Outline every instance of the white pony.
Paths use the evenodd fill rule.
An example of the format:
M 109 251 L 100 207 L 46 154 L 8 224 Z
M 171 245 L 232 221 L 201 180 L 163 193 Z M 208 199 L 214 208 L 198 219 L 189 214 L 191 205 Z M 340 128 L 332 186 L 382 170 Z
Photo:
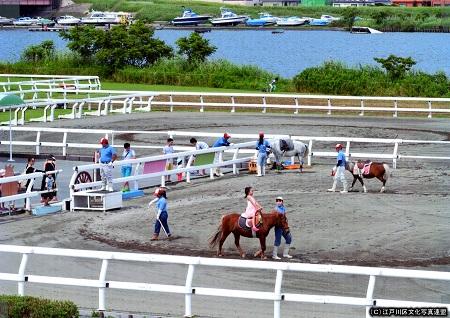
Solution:
M 302 142 L 289 139 L 274 139 L 269 142 L 270 144 L 271 150 L 275 157 L 275 166 L 279 171 L 281 168 L 281 160 L 284 156 L 289 157 L 297 156 L 300 163 L 300 172 L 302 172 L 304 162 L 304 158 L 308 155 L 308 149 L 307 145 Z M 280 140 L 285 140 L 287 145 L 291 150 L 282 150 Z

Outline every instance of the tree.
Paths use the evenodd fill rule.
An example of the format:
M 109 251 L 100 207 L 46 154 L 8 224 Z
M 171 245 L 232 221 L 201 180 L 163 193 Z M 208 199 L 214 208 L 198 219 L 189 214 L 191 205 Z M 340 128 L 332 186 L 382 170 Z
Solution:
M 209 40 L 205 39 L 197 33 L 193 32 L 189 37 L 184 37 L 177 39 L 176 43 L 179 48 L 178 53 L 184 55 L 186 55 L 188 62 L 204 62 L 208 56 L 214 53 L 218 49 L 214 46 L 209 44 Z
M 385 69 L 387 73 L 391 78 L 391 79 L 396 80 L 404 77 L 405 75 L 416 63 L 411 57 L 403 58 L 405 57 L 399 57 L 391 54 L 387 59 L 379 58 L 373 58 L 376 62 L 381 64 L 381 66 Z
M 343 10 L 343 22 L 348 28 L 350 31 L 353 26 L 358 13 L 358 10 L 354 7 L 348 7 Z
M 375 20 L 375 22 L 377 25 L 381 25 L 384 21 L 385 20 L 390 16 L 388 12 L 387 11 L 379 9 L 371 13 L 371 18 Z
M 145 26 L 142 22 L 138 22 L 128 27 L 124 25 L 116 26 L 107 31 L 90 27 L 73 28 L 69 31 L 62 34 L 62 37 L 69 40 L 68 48 L 78 53 L 84 58 L 92 58 L 98 63 L 102 65 L 108 65 L 115 69 L 130 66 L 144 67 L 153 64 L 159 59 L 163 57 L 170 57 L 174 54 L 171 47 L 166 45 L 163 41 L 153 38 L 154 32 L 152 28 Z
M 26 48 L 22 54 L 22 59 L 28 62 L 38 62 L 51 59 L 54 58 L 55 54 L 55 47 L 54 42 L 50 40 L 46 40 L 37 45 L 32 45 Z

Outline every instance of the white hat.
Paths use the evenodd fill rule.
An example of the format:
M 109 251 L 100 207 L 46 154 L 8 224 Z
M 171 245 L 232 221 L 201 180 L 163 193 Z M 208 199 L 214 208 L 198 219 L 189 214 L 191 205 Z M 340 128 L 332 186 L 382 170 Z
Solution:
M 278 200 L 284 201 L 282 197 L 280 196 L 279 196 L 275 199 Z

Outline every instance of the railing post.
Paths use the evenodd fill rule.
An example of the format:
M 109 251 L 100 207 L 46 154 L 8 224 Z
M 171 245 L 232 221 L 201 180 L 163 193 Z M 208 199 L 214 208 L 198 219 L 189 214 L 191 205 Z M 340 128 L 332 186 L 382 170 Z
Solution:
M 141 162 L 137 163 L 137 164 L 135 168 L 134 175 L 136 178 L 139 174 L 139 170 L 141 166 Z M 138 181 L 136 180 L 134 180 L 134 184 L 133 188 L 134 190 L 138 190 L 139 189 L 138 185 Z
M 233 155 L 233 160 L 236 160 L 238 158 L 239 148 L 236 148 Z M 239 174 L 239 169 L 237 169 L 237 167 L 236 163 L 233 163 L 233 174 Z
M 394 110 L 393 117 L 396 118 L 398 117 L 398 102 L 396 99 L 394 102 Z
M 262 112 L 262 113 L 266 113 L 266 98 L 267 97 L 263 96 L 263 107 L 264 105 Z
M 173 112 L 173 96 L 171 95 L 169 96 L 170 104 L 170 112 Z
M 186 278 L 185 293 L 185 313 L 184 317 L 192 317 L 192 284 L 195 267 L 193 264 L 189 264 L 188 271 Z
M 311 140 L 313 139 L 309 140 L 308 149 L 308 166 L 311 166 L 312 164 L 312 157 L 313 155 L 312 150 L 313 144 L 313 140 Z
M 67 132 L 64 132 L 63 137 L 63 145 L 62 154 L 63 156 L 67 156 Z
M 369 301 L 373 303 L 373 296 L 376 278 L 376 276 L 372 275 L 370 275 L 367 291 L 366 296 L 367 301 L 369 302 Z M 371 305 L 367 305 L 366 308 L 366 318 L 371 318 L 370 312 L 369 311 L 373 304 Z
M 107 259 L 103 259 L 100 273 L 99 278 L 99 284 L 103 287 L 99 287 L 99 305 L 98 310 L 101 311 L 105 311 L 106 309 L 106 290 L 107 286 L 105 281 L 106 279 L 107 270 L 108 266 L 108 261 Z
M 432 118 L 432 105 L 431 101 L 428 101 L 428 107 L 429 111 L 428 118 Z
M 296 107 L 296 110 L 295 108 L 294 114 L 298 114 L 299 112 L 299 107 L 298 109 L 299 104 L 298 99 L 296 96 L 294 99 Z
M 347 159 L 349 159 L 350 153 L 350 141 L 347 141 L 346 144 L 346 151 L 345 156 L 346 154 Z
M 190 168 L 192 164 L 192 163 L 194 160 L 194 155 L 191 155 L 188 160 L 187 165 L 186 163 L 186 168 Z M 188 183 L 192 182 L 190 180 L 191 173 L 190 171 L 186 171 L 186 182 Z
M 360 102 L 361 107 L 361 111 L 359 115 L 360 116 L 364 116 L 364 101 L 362 98 Z
M 398 149 L 399 143 L 397 142 L 395 142 L 393 156 L 393 168 L 396 169 L 396 165 L 398 156 Z
M 231 113 L 235 113 L 235 100 L 234 96 L 231 96 L 232 107 L 231 112 Z
M 327 114 L 330 115 L 331 115 L 331 111 L 332 105 L 331 104 L 331 100 L 332 99 L 328 98 L 328 110 Z
M 283 271 L 279 269 L 278 268 L 276 275 L 276 279 L 274 291 L 275 296 L 274 305 L 274 318 L 280 318 L 281 316 L 281 299 L 282 301 L 281 288 L 283 275 Z
M 27 265 L 28 259 L 28 254 L 26 253 L 25 252 L 22 256 L 22 258 L 19 269 L 18 275 L 20 280 L 18 283 L 18 295 L 20 296 L 24 296 L 25 294 L 25 281 L 26 283 L 25 276 L 25 270 Z
M 204 112 L 204 103 L 203 96 L 200 96 L 200 101 L 201 105 L 200 112 Z
M 37 132 L 36 141 L 36 155 L 39 155 L 40 153 L 40 143 L 41 131 L 39 131 Z

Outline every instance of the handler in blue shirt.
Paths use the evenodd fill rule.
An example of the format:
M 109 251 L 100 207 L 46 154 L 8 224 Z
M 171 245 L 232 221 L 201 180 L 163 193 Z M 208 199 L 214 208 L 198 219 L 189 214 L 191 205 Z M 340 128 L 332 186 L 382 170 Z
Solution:
M 271 148 L 269 143 L 268 141 L 264 139 L 264 133 L 260 131 L 259 135 L 259 139 L 256 144 L 256 149 L 258 150 L 257 161 L 257 176 L 261 176 L 265 175 L 265 169 L 267 158 L 267 153 L 270 148 Z
M 117 158 L 116 152 L 114 148 L 110 146 L 108 141 L 105 137 L 100 140 L 100 142 L 103 147 L 97 150 L 97 155 L 100 156 L 99 161 L 102 165 L 100 171 L 102 182 L 102 186 L 101 190 L 113 191 L 112 172 L 112 168 L 113 168 L 112 164 Z
M 275 227 L 275 239 L 273 251 L 272 258 L 275 259 L 279 260 L 278 253 L 278 249 L 281 243 L 281 237 L 283 236 L 285 240 L 285 246 L 283 252 L 283 257 L 288 258 L 292 258 L 292 257 L 289 253 L 290 245 L 292 241 L 292 237 L 289 231 L 285 232 L 283 230 L 281 227 Z M 284 205 L 284 201 L 282 197 L 277 197 L 276 200 L 276 204 L 275 209 L 278 213 L 282 214 L 286 214 L 286 209 Z
M 229 146 L 230 144 L 230 142 L 228 141 L 231 137 L 228 133 L 224 133 L 223 137 L 221 137 L 214 143 L 212 147 L 216 147 Z M 215 168 L 215 170 L 214 175 L 219 176 L 223 176 L 223 173 L 221 173 L 220 168 Z M 219 161 L 219 153 L 217 152 L 216 151 L 214 159 L 214 163 L 218 163 Z
M 153 241 L 158 239 L 160 231 L 162 225 L 164 231 L 170 240 L 171 236 L 170 230 L 168 225 L 167 198 L 165 189 L 161 188 L 155 189 L 154 196 L 157 196 L 156 203 L 157 214 L 156 218 L 153 235 L 151 239 Z
M 342 189 L 341 193 L 347 193 L 347 185 L 345 177 L 346 163 L 346 159 L 342 144 L 337 144 L 335 148 L 338 153 L 337 156 L 337 161 L 336 165 L 333 169 L 332 174 L 334 176 L 334 180 L 332 188 L 328 189 L 327 191 L 331 192 L 335 192 L 338 180 L 342 181 L 343 187 L 343 191 Z

